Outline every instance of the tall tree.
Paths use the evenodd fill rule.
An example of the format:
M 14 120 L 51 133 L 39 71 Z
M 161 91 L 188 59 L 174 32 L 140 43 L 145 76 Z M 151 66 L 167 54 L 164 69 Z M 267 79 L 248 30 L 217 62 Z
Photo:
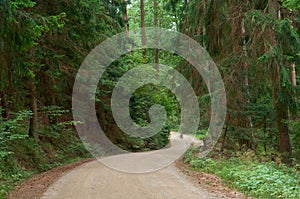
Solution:
M 182 27 L 182 31 L 188 34 L 200 42 L 206 45 L 209 52 L 219 67 L 223 75 L 228 96 L 228 112 L 231 116 L 227 124 L 231 126 L 233 130 L 232 132 L 244 145 L 244 138 L 240 135 L 245 134 L 247 139 L 253 143 L 245 143 L 252 148 L 256 138 L 264 139 L 257 129 L 266 129 L 266 121 L 271 119 L 276 121 L 276 126 L 270 123 L 271 127 L 276 127 L 278 132 L 277 137 L 279 141 L 275 145 L 279 147 L 279 151 L 287 156 L 291 153 L 291 144 L 289 136 L 289 130 L 287 122 L 289 119 L 289 112 L 294 112 L 295 108 L 295 102 L 294 97 L 295 93 L 291 87 L 295 87 L 295 72 L 294 68 L 299 50 L 299 37 L 298 32 L 299 28 L 294 28 L 293 21 L 289 15 L 282 17 L 283 9 L 279 1 L 242 1 L 238 0 L 224 1 L 197 1 L 195 0 L 188 3 L 186 14 L 183 20 Z M 285 0 L 284 4 L 290 3 L 295 7 L 297 0 Z M 273 99 L 274 113 L 272 108 L 272 104 L 269 101 Z M 263 105 L 265 107 L 264 111 L 260 110 Z M 270 74 L 270 78 L 266 78 L 266 74 Z M 273 96 L 269 95 L 273 89 Z M 272 132 L 264 131 L 267 134 Z M 256 134 L 252 134 L 255 130 Z
M 144 47 L 146 43 L 146 39 L 145 26 L 145 5 L 144 0 L 141 0 L 140 3 L 140 8 L 141 24 L 141 33 L 142 37 L 141 35 L 142 46 Z M 145 50 L 144 48 L 143 53 L 144 61 L 146 58 L 146 48 Z
M 283 101 L 280 97 L 280 95 L 283 91 L 282 82 L 281 72 L 281 68 L 280 64 L 275 57 L 270 64 L 272 70 L 272 74 L 273 94 L 274 99 L 273 101 L 276 112 L 277 125 L 278 129 L 279 137 L 279 151 L 284 154 L 284 161 L 289 163 L 289 158 L 288 158 L 291 154 L 292 150 L 289 133 L 289 128 L 287 123 L 285 122 L 289 120 L 288 108 L 288 104 Z M 268 12 L 275 18 L 281 19 L 280 9 L 280 5 L 279 1 L 275 0 L 268 0 Z M 275 49 L 278 44 L 274 31 L 270 27 L 269 32 L 271 49 Z
M 154 27 L 158 28 L 158 17 L 159 13 L 157 12 L 159 12 L 158 7 L 158 2 L 157 0 L 153 0 L 154 14 Z M 157 48 L 155 48 L 154 51 L 155 62 L 154 62 L 156 66 L 156 70 L 159 71 L 159 49 Z M 159 35 L 157 35 L 156 41 L 158 44 L 159 40 L 158 42 Z
M 129 39 L 129 30 L 128 15 L 127 0 L 122 0 L 123 4 L 122 6 L 123 10 L 123 18 L 124 24 L 126 35 Z

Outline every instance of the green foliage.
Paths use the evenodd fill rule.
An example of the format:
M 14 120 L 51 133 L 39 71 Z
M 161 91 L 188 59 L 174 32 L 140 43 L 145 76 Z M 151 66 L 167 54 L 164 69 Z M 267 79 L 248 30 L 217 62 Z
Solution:
M 197 149 L 191 148 L 184 154 L 184 161 L 186 164 L 190 164 L 193 169 L 199 171 L 212 173 L 222 178 L 223 182 L 231 187 L 239 190 L 246 194 L 259 198 L 294 198 L 296 199 L 300 197 L 300 174 L 295 169 L 286 167 L 285 165 L 272 162 L 260 162 L 255 154 L 251 152 L 242 153 L 234 157 L 227 159 L 220 159 L 216 160 L 211 158 L 201 158 L 197 157 Z
M 42 112 L 48 116 L 50 121 L 53 123 L 55 120 L 57 123 L 57 118 L 65 114 L 68 114 L 69 112 L 69 110 L 66 110 L 62 107 L 61 107 L 54 105 L 49 105 L 51 106 L 47 106 L 43 108 Z M 68 121 L 61 123 L 62 122 L 55 124 L 59 126 L 62 124 L 63 125 L 66 123 L 71 122 L 73 121 Z
M 290 129 L 290 133 L 293 149 L 293 150 L 295 161 L 296 164 L 300 164 L 300 138 L 299 133 L 300 125 L 300 121 L 296 121 L 290 120 L 292 121 L 286 121 L 289 125 Z
M 178 26 L 180 19 L 179 17 L 176 17 L 176 13 L 178 16 L 178 13 L 183 11 L 178 7 L 174 9 L 176 10 L 171 10 L 175 12 L 170 12 L 169 9 L 168 3 L 164 1 L 158 1 L 158 27 L 160 27 L 169 29 L 178 30 Z M 141 27 L 140 22 L 140 1 L 132 1 L 132 2 L 129 9 L 128 8 L 129 22 L 129 26 L 131 30 L 133 30 Z M 154 8 L 153 1 L 145 1 L 145 13 L 147 13 L 145 16 L 145 26 L 148 27 L 153 27 L 154 25 Z M 168 10 L 164 9 L 168 7 Z
M 0 198 L 4 196 L 11 188 L 30 176 L 35 173 L 45 171 L 57 166 L 79 160 L 80 159 L 90 157 L 90 155 L 86 150 L 81 141 L 74 132 L 69 127 L 69 122 L 55 123 L 40 127 L 40 142 L 38 143 L 33 139 L 28 137 L 26 125 L 31 112 L 27 110 L 12 114 L 12 118 L 10 119 L 0 121 L 0 177 L 1 181 L 0 188 Z M 61 108 L 53 107 L 49 107 L 49 113 L 51 112 L 53 119 L 57 117 L 62 113 L 66 113 Z
M 300 7 L 300 1 L 298 0 L 279 0 L 283 3 L 283 7 L 287 8 L 291 10 L 298 10 Z
M 120 77 L 125 73 L 136 66 L 145 63 L 145 59 L 148 62 L 152 62 L 152 51 L 148 50 L 147 53 L 147 57 L 144 59 L 142 55 L 142 51 L 138 50 L 127 54 L 114 61 L 106 70 L 100 80 L 98 88 L 96 101 L 99 108 L 97 109 L 99 117 L 100 122 L 104 128 L 104 130 L 108 137 L 120 147 L 126 150 L 135 151 L 141 151 L 159 149 L 166 146 L 169 142 L 169 133 L 171 129 L 175 130 L 178 129 L 179 123 L 179 105 L 176 98 L 167 88 L 157 85 L 146 85 L 136 90 L 130 100 L 130 115 L 133 121 L 142 126 L 146 126 L 151 122 L 148 113 L 151 106 L 158 104 L 162 105 L 165 109 L 167 113 L 167 120 L 164 127 L 159 133 L 152 137 L 143 139 L 129 136 L 121 131 L 114 122 L 111 111 L 110 102 L 111 95 L 114 88 Z M 160 51 L 160 63 L 165 64 L 171 67 L 175 68 L 177 63 L 180 61 L 180 58 L 168 52 Z M 137 79 L 131 79 L 133 85 Z M 146 72 L 155 72 L 154 70 Z
M 34 7 L 36 4 L 37 3 L 30 0 L 14 0 L 16 1 L 12 1 L 11 4 L 12 9 L 15 10 L 21 9 Z
M 266 164 L 250 164 L 249 166 L 245 166 L 241 165 L 224 172 L 228 172 L 228 180 L 234 181 L 234 186 L 239 187 L 239 189 L 260 198 L 300 198 L 299 178 L 299 174 L 294 171 L 295 170 L 285 168 L 285 167 L 280 168 L 273 163 L 268 163 Z
M 14 113 L 15 117 L 12 119 L 8 120 L 4 120 L 0 117 L 0 156 L 1 160 L 4 160 L 8 158 L 15 153 L 10 149 L 9 144 L 12 142 L 19 140 L 23 140 L 29 137 L 27 135 L 16 131 L 17 130 L 24 128 L 24 124 L 21 122 L 25 119 L 29 119 L 27 118 L 31 115 L 31 111 L 21 111 L 18 113 Z

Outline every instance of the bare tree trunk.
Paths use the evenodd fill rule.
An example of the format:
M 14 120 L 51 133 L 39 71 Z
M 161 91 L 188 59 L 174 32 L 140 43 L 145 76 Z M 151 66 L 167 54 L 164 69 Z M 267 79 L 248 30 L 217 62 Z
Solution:
M 296 76 L 295 63 L 294 61 L 291 65 L 290 78 L 291 83 L 293 87 L 293 93 L 295 97 L 294 98 L 295 101 L 297 101 L 296 96 L 296 86 L 297 88 Z M 297 112 L 293 112 L 295 113 L 292 113 L 291 118 L 293 121 L 297 121 L 298 116 Z
M 158 25 L 158 1 L 156 0 L 154 0 L 154 27 L 156 27 L 157 29 Z M 155 51 L 155 64 L 156 62 L 157 72 L 159 69 L 159 50 L 157 48 L 153 51 Z M 157 40 L 156 42 L 158 42 Z
M 0 94 L 2 111 L 1 112 L 2 119 L 7 119 L 8 117 L 8 115 L 7 98 L 5 97 L 10 96 L 9 95 L 8 91 L 10 90 L 12 82 L 12 74 L 10 68 L 12 65 L 12 60 L 10 55 L 12 54 L 11 49 L 7 49 L 5 50 L 9 52 L 0 51 L 0 57 L 1 55 L 0 61 L 2 62 L 1 69 L 1 89 Z
M 281 85 L 281 80 L 280 67 L 279 63 L 275 60 L 273 60 L 271 64 L 272 70 L 273 95 L 273 102 L 276 112 L 276 117 L 277 125 L 279 136 L 279 150 L 283 155 L 283 162 L 288 163 L 290 163 L 290 158 L 289 158 L 292 152 L 292 150 L 289 133 L 289 129 L 288 125 L 285 121 L 289 120 L 288 111 L 288 105 L 283 102 L 283 101 L 278 99 L 279 93 L 282 88 Z M 280 10 L 279 11 L 280 6 L 279 2 L 276 0 L 269 0 L 268 3 L 268 9 L 269 13 L 273 15 L 275 17 L 279 18 L 281 17 Z M 273 30 L 270 29 L 270 33 L 271 43 L 272 46 L 275 46 L 276 42 L 275 33 L 274 35 Z
M 244 84 L 246 96 L 245 95 L 246 103 L 247 104 L 251 103 L 250 102 L 249 96 L 250 96 L 249 86 L 248 69 L 248 64 L 245 60 L 243 67 L 244 79 Z M 247 48 L 246 44 L 246 40 L 245 38 L 246 32 L 245 28 L 244 17 L 241 22 L 241 26 L 243 41 L 243 55 L 247 61 L 248 56 Z M 250 116 L 248 116 L 248 124 L 250 128 L 251 138 L 252 139 L 251 143 L 251 147 L 254 151 L 256 147 L 256 141 L 254 136 L 252 127 L 253 127 L 252 117 Z
M 141 26 L 142 42 L 142 47 L 144 47 L 146 43 L 146 39 L 145 26 L 145 15 L 144 4 L 144 0 L 141 0 L 140 3 L 141 20 Z M 146 60 L 146 49 L 144 49 L 143 51 L 143 55 L 145 62 Z
M 159 50 L 160 49 L 156 48 L 154 50 L 154 56 L 155 60 L 154 60 L 156 72 L 157 79 L 159 80 Z M 158 26 L 158 0 L 154 0 L 153 4 L 154 8 L 154 27 L 157 28 Z M 159 35 L 156 35 L 156 45 L 158 45 L 159 41 Z M 157 32 L 156 32 L 157 34 L 159 33 Z
M 221 150 L 223 153 L 224 150 L 227 137 L 228 128 L 228 124 L 226 124 L 225 131 L 224 132 L 224 136 L 222 142 Z
M 291 71 L 290 75 L 291 81 L 292 86 L 295 87 L 297 86 L 296 77 L 295 63 L 294 61 L 291 65 Z
M 30 93 L 31 107 L 32 115 L 30 119 L 29 136 L 34 138 L 37 141 L 39 141 L 38 130 L 38 119 L 37 102 L 37 94 L 36 90 L 35 79 L 32 80 L 31 79 L 29 85 Z
M 128 16 L 127 1 L 128 0 L 122 0 L 126 5 L 123 15 L 123 21 L 125 25 L 124 24 L 125 28 L 125 32 L 128 39 L 130 35 L 129 34 L 129 29 Z
M 204 22 L 202 26 L 203 38 L 202 47 L 205 48 L 206 48 L 206 46 L 205 39 L 204 39 L 206 35 L 206 31 L 207 33 L 206 28 L 205 19 Z M 206 0 L 202 0 L 203 8 L 203 14 L 204 12 L 203 16 L 207 15 L 205 14 L 207 13 L 205 13 L 207 8 L 206 7 Z

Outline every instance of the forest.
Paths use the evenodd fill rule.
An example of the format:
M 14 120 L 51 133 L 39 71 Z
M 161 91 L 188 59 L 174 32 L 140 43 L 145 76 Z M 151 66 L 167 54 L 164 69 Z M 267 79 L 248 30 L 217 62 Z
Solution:
M 124 42 L 128 52 L 112 62 L 102 75 L 98 83 L 93 100 L 98 121 L 109 140 L 117 146 L 127 151 L 136 152 L 157 150 L 166 147 L 169 143 L 170 131 L 179 131 L 181 119 L 181 115 L 184 111 L 173 92 L 164 86 L 150 83 L 137 88 L 130 99 L 129 106 L 130 116 L 135 123 L 143 127 L 147 126 L 152 120 L 149 110 L 155 103 L 163 106 L 167 114 L 165 123 L 157 134 L 147 137 L 138 137 L 127 134 L 119 127 L 114 117 L 111 102 L 113 91 L 122 75 L 140 65 L 155 63 L 154 69 L 144 73 L 155 73 L 162 65 L 166 65 L 183 75 L 195 92 L 200 116 L 197 128 L 191 135 L 205 142 L 203 147 L 190 147 L 181 159 L 189 170 L 213 174 L 220 177 L 225 185 L 246 195 L 257 198 L 300 198 L 300 99 L 299 94 L 300 66 L 300 0 L 112 0 L 0 0 L 0 159 L 0 198 L 7 198 L 13 187 L 34 175 L 56 167 L 92 157 L 86 143 L 81 139 L 75 128 L 78 123 L 73 117 L 72 111 L 73 89 L 77 73 L 88 54 L 102 42 L 119 33 L 125 33 Z M 223 81 L 226 94 L 226 115 L 217 141 L 207 156 L 201 158 L 198 154 L 207 145 L 207 138 L 214 129 L 209 126 L 213 114 L 210 88 L 205 77 L 200 74 L 190 62 L 174 52 L 156 48 L 139 49 L 134 47 L 133 34 L 137 31 L 141 31 L 141 45 L 144 46 L 149 35 L 145 35 L 145 27 L 153 27 L 181 33 L 195 40 L 209 55 L 214 62 Z

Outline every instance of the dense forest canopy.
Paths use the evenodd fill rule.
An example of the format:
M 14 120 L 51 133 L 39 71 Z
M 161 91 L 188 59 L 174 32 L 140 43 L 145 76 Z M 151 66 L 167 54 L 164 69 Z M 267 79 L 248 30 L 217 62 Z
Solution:
M 257 155 L 268 154 L 270 162 L 277 156 L 288 166 L 299 168 L 300 158 L 299 82 L 300 46 L 300 0 L 161 0 L 51 0 L 0 0 L 0 112 L 0 180 L 7 178 L 1 173 L 15 173 L 29 166 L 26 163 L 31 157 L 22 158 L 17 154 L 24 150 L 32 150 L 27 153 L 34 157 L 32 163 L 42 161 L 44 165 L 50 165 L 57 160 L 53 147 L 64 147 L 56 143 L 67 137 L 79 140 L 74 131 L 76 121 L 72 121 L 71 109 L 73 84 L 78 70 L 83 61 L 90 51 L 106 39 L 118 33 L 127 32 L 127 43 L 132 46 L 129 31 L 142 27 L 159 27 L 183 33 L 197 41 L 203 48 L 207 50 L 219 69 L 225 85 L 227 98 L 227 116 L 221 136 L 215 148 L 219 153 L 233 154 L 238 151 L 252 150 Z M 98 120 L 109 139 L 121 148 L 131 151 L 147 151 L 165 147 L 169 142 L 169 134 L 171 130 L 177 131 L 180 123 L 180 106 L 175 96 L 167 88 L 150 84 L 139 88 L 131 98 L 130 105 L 131 117 L 138 125 L 145 126 L 150 122 L 148 111 L 153 104 L 160 104 L 165 107 L 168 115 L 165 125 L 159 133 L 149 138 L 140 138 L 127 135 L 116 124 L 111 111 L 110 100 L 113 89 L 120 77 L 129 70 L 139 65 L 149 63 L 158 63 L 170 66 L 183 74 L 193 87 L 198 97 L 201 118 L 195 136 L 205 141 L 211 116 L 211 103 L 207 85 L 193 66 L 176 54 L 158 49 L 135 50 L 115 60 L 103 75 L 99 82 L 95 101 Z M 86 154 L 84 147 L 78 143 L 71 146 L 75 156 Z M 35 170 L 47 170 L 44 166 Z M 47 153 L 51 158 L 42 158 Z

